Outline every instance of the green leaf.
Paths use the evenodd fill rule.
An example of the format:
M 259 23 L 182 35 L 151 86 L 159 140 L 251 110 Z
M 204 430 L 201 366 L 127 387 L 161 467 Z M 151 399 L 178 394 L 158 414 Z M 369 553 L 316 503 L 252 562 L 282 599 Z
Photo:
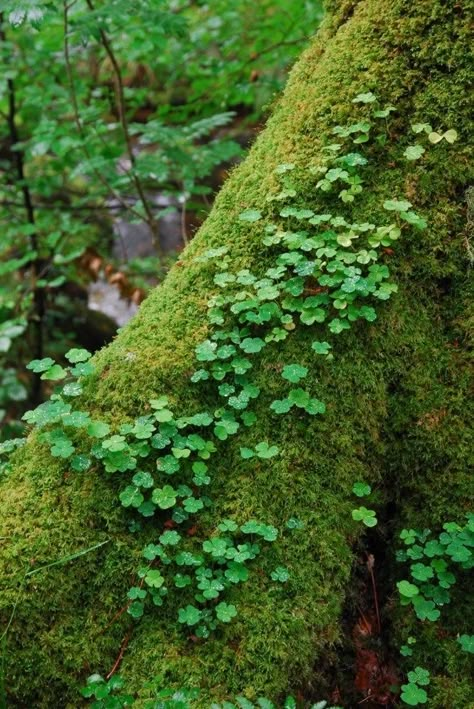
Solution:
M 197 512 L 202 509 L 203 509 L 204 505 L 203 501 L 201 499 L 197 499 L 191 496 L 185 499 L 183 503 L 183 506 L 186 512 L 193 514 Z
M 289 529 L 296 529 L 300 530 L 304 528 L 305 527 L 304 522 L 303 522 L 297 518 L 291 517 L 293 518 L 288 519 L 286 526 Z
M 158 569 L 149 569 L 144 579 L 145 583 L 149 586 L 153 588 L 161 588 L 163 585 L 165 580 Z
M 420 684 L 418 685 L 426 686 L 430 684 L 430 672 L 423 668 L 418 666 L 412 671 L 408 672 L 408 679 L 410 683 Z
M 412 211 L 408 211 L 406 212 L 400 212 L 400 216 L 403 220 L 421 230 L 425 229 L 427 226 L 427 221 Z
M 279 174 L 283 174 L 294 169 L 296 164 L 292 163 L 281 163 L 283 164 L 279 164 L 274 170 L 274 173 Z
M 298 383 L 301 379 L 305 378 L 308 372 L 307 368 L 298 364 L 289 364 L 284 367 L 282 373 L 282 377 L 287 380 L 293 383 Z
M 260 458 L 265 459 L 269 459 L 279 454 L 279 449 L 276 445 L 270 446 L 266 441 L 258 443 L 255 447 L 256 455 Z
M 243 459 L 249 459 L 254 457 L 255 456 L 255 452 L 251 449 L 247 447 L 240 447 L 240 454 Z
M 239 214 L 239 220 L 252 223 L 257 221 L 261 219 L 262 215 L 260 211 L 255 209 L 247 209 Z
M 65 396 L 75 397 L 80 395 L 83 390 L 81 385 L 77 382 L 72 382 L 65 385 L 62 390 L 62 394 Z
M 318 354 L 322 355 L 326 355 L 328 354 L 330 349 L 331 349 L 331 345 L 327 342 L 322 342 L 316 341 L 312 343 L 312 349 Z
M 270 573 L 272 580 L 277 581 L 281 583 L 285 583 L 289 580 L 290 576 L 289 571 L 284 567 L 280 566 Z
M 240 344 L 241 349 L 247 354 L 260 352 L 265 346 L 265 342 L 260 338 L 245 338 Z
M 74 471 L 79 472 L 83 472 L 89 469 L 92 461 L 88 456 L 82 454 L 74 456 L 71 460 L 71 467 Z
M 244 582 L 248 580 L 249 574 L 248 570 L 244 564 L 232 561 L 228 565 L 228 567 L 224 573 L 225 577 L 232 583 L 236 584 L 240 582 Z
M 196 346 L 195 350 L 196 354 L 197 361 L 214 361 L 217 357 L 216 353 L 217 347 L 217 343 L 213 342 L 209 340 L 207 340 Z
M 474 653 L 474 635 L 463 634 L 457 638 L 457 641 L 460 645 L 463 651 L 470 653 Z
M 133 618 L 138 619 L 143 616 L 144 610 L 144 606 L 143 602 L 135 601 L 128 607 L 127 611 Z
M 202 612 L 197 608 L 191 605 L 188 605 L 184 608 L 180 608 L 178 612 L 178 621 L 183 624 L 190 626 L 196 625 L 202 618 Z
M 51 455 L 55 457 L 68 458 L 74 453 L 75 449 L 71 441 L 66 438 L 61 438 L 63 439 L 56 440 L 50 449 Z
M 237 608 L 233 605 L 222 602 L 217 605 L 215 609 L 217 618 L 222 622 L 229 623 L 237 614 Z
M 68 351 L 65 355 L 66 359 L 72 363 L 77 363 L 86 361 L 93 355 L 89 351 L 85 349 L 73 348 Z
M 411 125 L 413 132 L 418 134 L 419 133 L 424 132 L 428 134 L 432 132 L 432 128 L 430 124 L 424 123 L 416 123 Z
M 371 92 L 366 92 L 368 93 L 361 93 L 356 96 L 352 101 L 354 103 L 363 103 L 365 104 L 375 102 L 377 99 L 375 95 Z
M 121 502 L 124 507 L 138 507 L 144 502 L 144 498 L 138 487 L 132 486 L 128 486 L 120 493 L 119 497 Z
M 355 495 L 359 497 L 363 497 L 369 495 L 371 492 L 371 486 L 366 483 L 362 482 L 356 482 L 353 486 L 352 490 Z
M 419 581 L 425 581 L 434 577 L 434 572 L 431 567 L 421 563 L 416 564 L 412 564 L 410 568 L 412 577 Z
M 396 584 L 400 594 L 403 597 L 411 599 L 419 594 L 419 590 L 417 586 L 405 580 L 402 580 Z
M 42 374 L 41 379 L 46 380 L 56 381 L 62 379 L 66 377 L 68 373 L 66 369 L 57 364 L 55 364 Z
M 409 201 L 403 200 L 386 200 L 383 204 L 384 209 L 390 211 L 405 212 L 410 209 L 412 205 Z
M 412 161 L 419 159 L 425 152 L 425 150 L 420 144 L 416 144 L 407 147 L 403 154 L 406 159 Z
M 36 373 L 44 372 L 48 370 L 55 364 L 53 359 L 49 357 L 46 358 L 33 360 L 29 362 L 26 366 L 26 368 Z
M 374 510 L 370 510 L 363 506 L 359 507 L 359 508 L 352 511 L 352 518 L 356 521 L 362 521 L 364 525 L 368 527 L 372 527 L 376 526 L 377 522 L 376 514 Z
M 415 684 L 409 683 L 411 684 L 401 685 L 401 699 L 407 704 L 411 706 L 416 706 L 420 704 L 426 703 L 428 697 L 426 692 Z
M 172 507 L 176 504 L 176 491 L 170 485 L 166 485 L 161 488 L 155 488 L 152 495 L 152 499 L 153 503 L 157 505 L 161 509 L 168 509 Z
M 154 480 L 151 474 L 143 471 L 139 471 L 133 476 L 132 481 L 136 486 L 141 487 L 147 489 L 153 487 L 154 484 Z
M 108 435 L 110 431 L 110 427 L 107 423 L 100 421 L 91 421 L 87 427 L 86 432 L 92 437 L 99 438 L 103 438 Z
M 287 399 L 277 400 L 273 401 L 269 408 L 278 414 L 282 414 L 286 413 L 291 409 L 293 404 Z
M 172 455 L 166 455 L 163 457 L 157 459 L 156 464 L 157 470 L 164 472 L 168 475 L 172 475 L 177 472 L 180 468 L 180 464 L 178 460 Z

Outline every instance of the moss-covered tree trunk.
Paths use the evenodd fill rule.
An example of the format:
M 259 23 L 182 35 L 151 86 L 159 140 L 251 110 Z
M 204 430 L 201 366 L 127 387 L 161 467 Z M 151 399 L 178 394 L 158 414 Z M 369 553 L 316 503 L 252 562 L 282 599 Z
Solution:
M 221 443 L 212 463 L 211 495 L 216 505 L 204 514 L 193 539 L 197 543 L 213 532 L 221 518 L 260 519 L 283 530 L 289 517 L 302 518 L 306 529 L 285 532 L 254 561 L 249 582 L 234 587 L 228 597 L 238 609 L 238 617 L 204 642 L 193 642 L 176 620 L 179 599 L 149 612 L 138 624 L 119 611 L 134 580 L 144 543 L 155 542 L 163 524 L 157 518 L 132 535 L 127 527 L 132 515 L 119 504 L 118 495 L 130 473 L 74 472 L 51 455 L 35 434 L 13 457 L 11 472 L 0 483 L 0 617 L 8 632 L 3 641 L 1 670 L 8 706 L 49 707 L 79 706 L 77 688 L 92 671 L 109 672 L 127 638 L 120 672 L 136 693 L 151 676 L 164 675 L 166 685 L 202 687 L 197 706 L 209 707 L 209 698 L 230 698 L 239 693 L 276 697 L 310 683 L 321 699 L 328 688 L 327 667 L 337 667 L 341 620 L 359 527 L 351 519 L 353 482 L 365 479 L 377 488 L 387 538 L 405 525 L 434 528 L 446 520 L 463 518 L 472 490 L 467 468 L 469 444 L 466 347 L 468 315 L 467 281 L 472 254 L 466 198 L 468 163 L 469 2 L 438 0 L 333 0 L 323 29 L 292 71 L 286 91 L 248 158 L 230 177 L 204 226 L 163 284 L 150 295 L 137 316 L 96 359 L 99 374 L 92 377 L 87 390 L 87 410 L 115 427 L 146 412 L 149 399 L 166 393 L 179 415 L 215 408 L 219 402 L 211 384 L 190 385 L 195 346 L 209 334 L 206 302 L 216 290 L 214 264 L 197 259 L 206 249 L 228 246 L 232 272 L 248 268 L 260 274 L 272 262 L 261 240 L 263 222 L 249 223 L 237 219 L 243 209 L 258 208 L 269 222 L 280 210 L 266 198 L 279 190 L 275 166 L 295 163 L 296 203 L 325 212 L 325 198 L 306 169 L 318 164 L 324 146 L 334 142 L 332 127 L 360 121 L 366 109 L 351 101 L 358 92 L 369 92 L 396 108 L 387 123 L 387 144 L 369 146 L 363 193 L 344 209 L 352 222 L 386 223 L 385 199 L 408 199 L 429 224 L 426 230 L 403 228 L 401 238 L 383 256 L 399 289 L 389 301 L 380 303 L 376 322 L 359 322 L 333 339 L 334 361 L 327 361 L 310 350 L 318 327 L 297 327 L 284 342 L 271 344 L 257 357 L 253 378 L 263 391 L 255 405 L 257 424 Z M 451 629 L 428 641 L 425 659 L 434 676 L 429 707 L 468 707 L 473 689 L 462 653 L 453 649 Z M 297 409 L 280 418 L 268 408 L 273 399 L 283 397 L 282 366 L 296 361 L 310 369 L 305 386 L 327 404 L 325 416 L 309 416 Z M 412 123 L 430 123 L 434 130 L 456 129 L 459 139 L 432 146 L 418 162 L 404 159 L 403 151 L 419 139 L 410 129 Z M 279 445 L 279 456 L 249 465 L 238 450 L 264 440 Z M 105 541 L 102 546 L 69 562 L 24 578 L 25 572 Z M 461 598 L 452 604 L 461 634 L 468 632 L 468 601 Z M 269 572 L 280 564 L 290 569 L 287 584 L 270 583 Z M 389 587 L 396 600 L 395 574 Z

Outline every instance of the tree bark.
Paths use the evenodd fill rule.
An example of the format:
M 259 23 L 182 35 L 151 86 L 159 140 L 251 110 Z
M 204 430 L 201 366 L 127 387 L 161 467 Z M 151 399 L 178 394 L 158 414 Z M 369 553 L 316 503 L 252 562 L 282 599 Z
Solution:
M 267 196 L 276 190 L 275 166 L 290 162 L 302 167 L 314 164 L 335 125 L 359 120 L 360 108 L 351 101 L 357 93 L 370 91 L 395 108 L 384 153 L 368 170 L 364 192 L 353 208 L 353 221 L 381 221 L 383 200 L 408 198 L 429 223 L 428 230 L 404 232 L 387 261 L 398 285 L 398 293 L 381 307 L 378 321 L 362 324 L 334 339 L 334 363 L 317 361 L 310 348 L 315 333 L 299 328 L 284 342 L 265 349 L 255 377 L 264 394 L 256 404 L 257 426 L 222 443 L 213 465 L 213 513 L 207 513 L 197 535 L 207 536 L 223 517 L 263 519 L 281 529 L 292 515 L 305 520 L 305 530 L 284 534 L 261 554 L 248 582 L 235 587 L 230 598 L 240 611 L 235 621 L 204 643 L 191 643 L 177 623 L 173 603 L 151 613 L 132 632 L 120 670 L 133 692 L 158 673 L 172 686 L 201 686 L 200 706 L 237 695 L 281 697 L 287 690 L 312 686 L 315 696 L 325 697 L 344 637 L 341 614 L 347 596 L 357 534 L 351 518 L 353 482 L 362 479 L 376 487 L 384 510 L 383 532 L 390 538 L 404 526 L 431 527 L 463 516 L 473 489 L 468 471 L 468 286 L 470 245 L 467 212 L 468 161 L 469 3 L 438 0 L 344 0 L 330 2 L 324 26 L 292 71 L 285 93 L 247 159 L 229 178 L 205 224 L 165 281 L 143 304 L 138 315 L 95 360 L 100 372 L 89 384 L 87 405 L 93 418 L 105 418 L 116 426 L 145 412 L 149 399 L 166 393 L 180 415 L 217 405 L 217 398 L 204 385 L 190 386 L 195 347 L 207 335 L 206 302 L 215 289 L 213 264 L 196 260 L 205 249 L 228 245 L 234 272 L 244 267 L 258 272 L 268 265 L 268 255 L 261 243 L 261 221 L 252 227 L 237 219 L 246 208 L 267 209 Z M 52 458 L 34 435 L 12 460 L 12 470 L 1 483 L 0 612 L 4 627 L 16 607 L 4 647 L 5 686 L 11 706 L 77 706 L 77 687 L 92 670 L 106 674 L 113 666 L 131 622 L 126 613 L 109 625 L 124 602 L 144 546 L 161 532 L 151 525 L 135 536 L 128 531 L 129 516 L 117 500 L 122 474 L 74 473 Z M 473 689 L 463 661 L 440 636 L 436 653 L 429 638 L 419 649 L 433 675 L 431 707 L 468 706 Z M 272 399 L 281 396 L 281 366 L 295 360 L 309 368 L 308 385 L 328 405 L 324 417 L 289 415 L 282 420 L 268 411 Z M 416 122 L 430 123 L 435 130 L 456 129 L 459 137 L 455 145 L 440 144 L 429 151 L 420 168 L 401 158 L 405 146 L 417 141 L 409 126 Z M 282 455 L 251 467 L 239 457 L 239 445 L 251 446 L 265 438 L 278 444 Z M 52 568 L 23 581 L 25 570 L 110 539 L 110 543 L 66 565 Z M 469 605 L 465 597 L 453 604 L 459 633 L 468 632 Z M 268 573 L 280 563 L 290 570 L 291 580 L 280 588 L 268 585 Z M 299 195 L 317 212 L 319 196 L 311 182 L 301 181 Z M 396 600 L 395 575 L 389 591 Z

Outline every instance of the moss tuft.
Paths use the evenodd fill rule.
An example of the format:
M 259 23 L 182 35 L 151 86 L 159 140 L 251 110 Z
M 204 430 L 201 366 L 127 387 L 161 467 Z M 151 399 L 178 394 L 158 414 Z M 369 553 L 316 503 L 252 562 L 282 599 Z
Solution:
M 467 327 L 469 258 L 466 246 L 466 206 L 463 195 L 468 184 L 468 3 L 453 5 L 442 0 L 364 0 L 338 3 L 318 37 L 293 70 L 286 92 L 246 161 L 232 175 L 217 200 L 212 213 L 162 287 L 151 293 L 137 316 L 96 359 L 100 374 L 91 382 L 86 396 L 92 413 L 116 424 L 142 413 L 149 397 L 166 392 L 180 411 L 191 412 L 209 403 L 205 387 L 189 387 L 194 345 L 204 337 L 206 301 L 214 288 L 212 267 L 195 259 L 204 249 L 227 244 L 236 268 L 263 266 L 258 229 L 235 220 L 241 209 L 263 205 L 274 186 L 274 166 L 289 161 L 303 167 L 314 164 L 333 125 L 357 118 L 359 109 L 350 102 L 357 92 L 370 90 L 398 109 L 384 157 L 372 166 L 366 191 L 354 209 L 354 219 L 378 220 L 384 198 L 407 196 L 430 223 L 428 231 L 404 237 L 388 260 L 400 288 L 375 325 L 359 327 L 337 339 L 334 367 L 311 358 L 309 335 L 299 331 L 261 359 L 257 383 L 267 393 L 257 405 L 258 425 L 248 433 L 248 445 L 267 436 L 278 443 L 283 453 L 271 467 L 258 463 L 252 469 L 242 463 L 235 443 L 221 447 L 214 472 L 215 512 L 204 518 L 203 533 L 211 531 L 222 515 L 243 519 L 256 515 L 281 528 L 291 515 L 306 520 L 306 532 L 283 536 L 263 558 L 249 583 L 234 589 L 232 599 L 239 608 L 239 619 L 203 645 L 191 643 L 176 625 L 176 610 L 171 605 L 134 629 L 121 667 L 131 689 L 139 692 L 146 680 L 158 674 L 176 686 L 195 685 L 203 687 L 201 704 L 239 692 L 276 697 L 309 681 L 315 661 L 321 664 L 341 635 L 339 619 L 352 562 L 351 486 L 357 478 L 377 484 L 400 512 L 392 525 L 425 526 L 460 516 L 473 494 L 467 466 L 469 449 Z M 112 622 L 124 602 L 143 542 L 157 535 L 151 524 L 135 538 L 127 530 L 127 514 L 116 502 L 120 475 L 76 474 L 47 454 L 34 437 L 15 455 L 12 472 L 1 484 L 0 617 L 3 628 L 14 611 L 3 652 L 8 701 L 12 706 L 77 707 L 77 687 L 91 671 L 109 671 L 131 622 L 124 615 Z M 315 422 L 294 413 L 282 424 L 269 414 L 268 405 L 281 382 L 277 367 L 297 358 L 309 367 L 308 386 L 329 404 L 327 414 Z M 439 662 L 431 707 L 467 706 L 473 683 L 463 674 L 464 660 L 455 652 L 446 663 Z M 436 145 L 421 168 L 408 164 L 400 157 L 410 138 L 410 122 L 421 121 L 459 131 L 455 146 Z M 109 543 L 94 552 L 24 579 L 25 571 L 108 539 Z M 268 586 L 266 571 L 283 562 L 292 571 L 292 581 L 279 590 Z M 318 206 L 311 182 L 299 185 L 306 203 Z M 467 618 L 472 610 L 464 597 L 455 612 Z M 324 671 L 320 671 L 315 689 L 325 693 Z

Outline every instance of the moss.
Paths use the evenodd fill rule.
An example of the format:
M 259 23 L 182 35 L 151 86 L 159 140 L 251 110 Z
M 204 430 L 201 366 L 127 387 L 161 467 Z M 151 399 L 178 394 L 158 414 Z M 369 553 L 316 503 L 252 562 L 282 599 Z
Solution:
M 299 331 L 260 358 L 257 380 L 265 394 L 257 406 L 258 426 L 248 432 L 248 445 L 266 437 L 279 443 L 283 455 L 270 466 L 244 464 L 237 453 L 242 441 L 222 446 L 215 464 L 213 491 L 216 509 L 204 519 L 202 533 L 213 529 L 220 516 L 262 517 L 280 527 L 294 514 L 306 519 L 306 532 L 287 534 L 262 557 L 248 583 L 234 589 L 231 600 L 239 607 L 239 618 L 207 643 L 195 645 L 177 627 L 173 603 L 135 627 L 123 659 L 122 673 L 136 692 L 156 673 L 178 686 L 197 685 L 203 687 L 201 706 L 207 706 L 209 697 L 227 697 L 239 692 L 277 696 L 310 680 L 315 661 L 322 667 L 316 678 L 322 696 L 326 690 L 322 662 L 341 637 L 339 618 L 352 563 L 351 485 L 357 478 L 375 482 L 399 511 L 393 525 L 423 526 L 459 516 L 473 492 L 467 470 L 468 454 L 466 316 L 468 261 L 465 241 L 468 138 L 468 2 L 455 7 L 441 0 L 362 0 L 338 3 L 319 36 L 293 70 L 286 92 L 246 161 L 230 176 L 208 220 L 162 286 L 151 294 L 136 317 L 96 359 L 101 373 L 90 384 L 87 401 L 91 412 L 115 423 L 142 413 L 153 394 L 167 393 L 180 411 L 188 413 L 210 403 L 206 386 L 189 387 L 194 345 L 204 337 L 206 302 L 214 287 L 212 266 L 196 261 L 196 255 L 211 246 L 228 245 L 236 268 L 263 266 L 258 230 L 235 219 L 243 208 L 262 205 L 274 187 L 273 167 L 288 160 L 302 167 L 314 164 L 332 125 L 354 119 L 361 111 L 350 102 L 355 94 L 369 89 L 398 108 L 385 154 L 368 173 L 368 188 L 354 209 L 354 219 L 378 220 L 383 198 L 407 195 L 431 225 L 427 232 L 406 235 L 388 259 L 400 288 L 375 325 L 357 327 L 337 340 L 334 366 L 313 362 L 309 334 Z M 90 671 L 109 671 L 130 625 L 124 614 L 109 626 L 124 601 L 143 541 L 157 536 L 152 524 L 135 538 L 127 532 L 127 513 L 116 504 L 120 476 L 73 473 L 45 452 L 34 438 L 16 455 L 12 472 L 1 485 L 0 615 L 5 624 L 17 602 L 6 644 L 5 667 L 9 703 L 16 706 L 77 706 L 76 687 Z M 296 414 L 277 421 L 267 410 L 273 394 L 280 392 L 278 368 L 296 357 L 310 368 L 308 386 L 329 404 L 327 414 L 314 422 Z M 400 160 L 404 147 L 411 142 L 409 123 L 420 120 L 457 130 L 461 138 L 452 148 L 442 144 L 432 150 L 421 168 Z M 454 658 L 438 671 L 432 706 L 467 706 L 472 686 L 460 669 L 464 660 Z M 21 586 L 25 570 L 107 540 L 107 545 L 66 564 L 37 573 Z M 279 589 L 269 588 L 266 571 L 283 562 L 292 572 L 291 582 Z M 301 182 L 304 200 L 318 206 L 311 181 Z M 457 611 L 468 617 L 467 603 L 461 599 Z

